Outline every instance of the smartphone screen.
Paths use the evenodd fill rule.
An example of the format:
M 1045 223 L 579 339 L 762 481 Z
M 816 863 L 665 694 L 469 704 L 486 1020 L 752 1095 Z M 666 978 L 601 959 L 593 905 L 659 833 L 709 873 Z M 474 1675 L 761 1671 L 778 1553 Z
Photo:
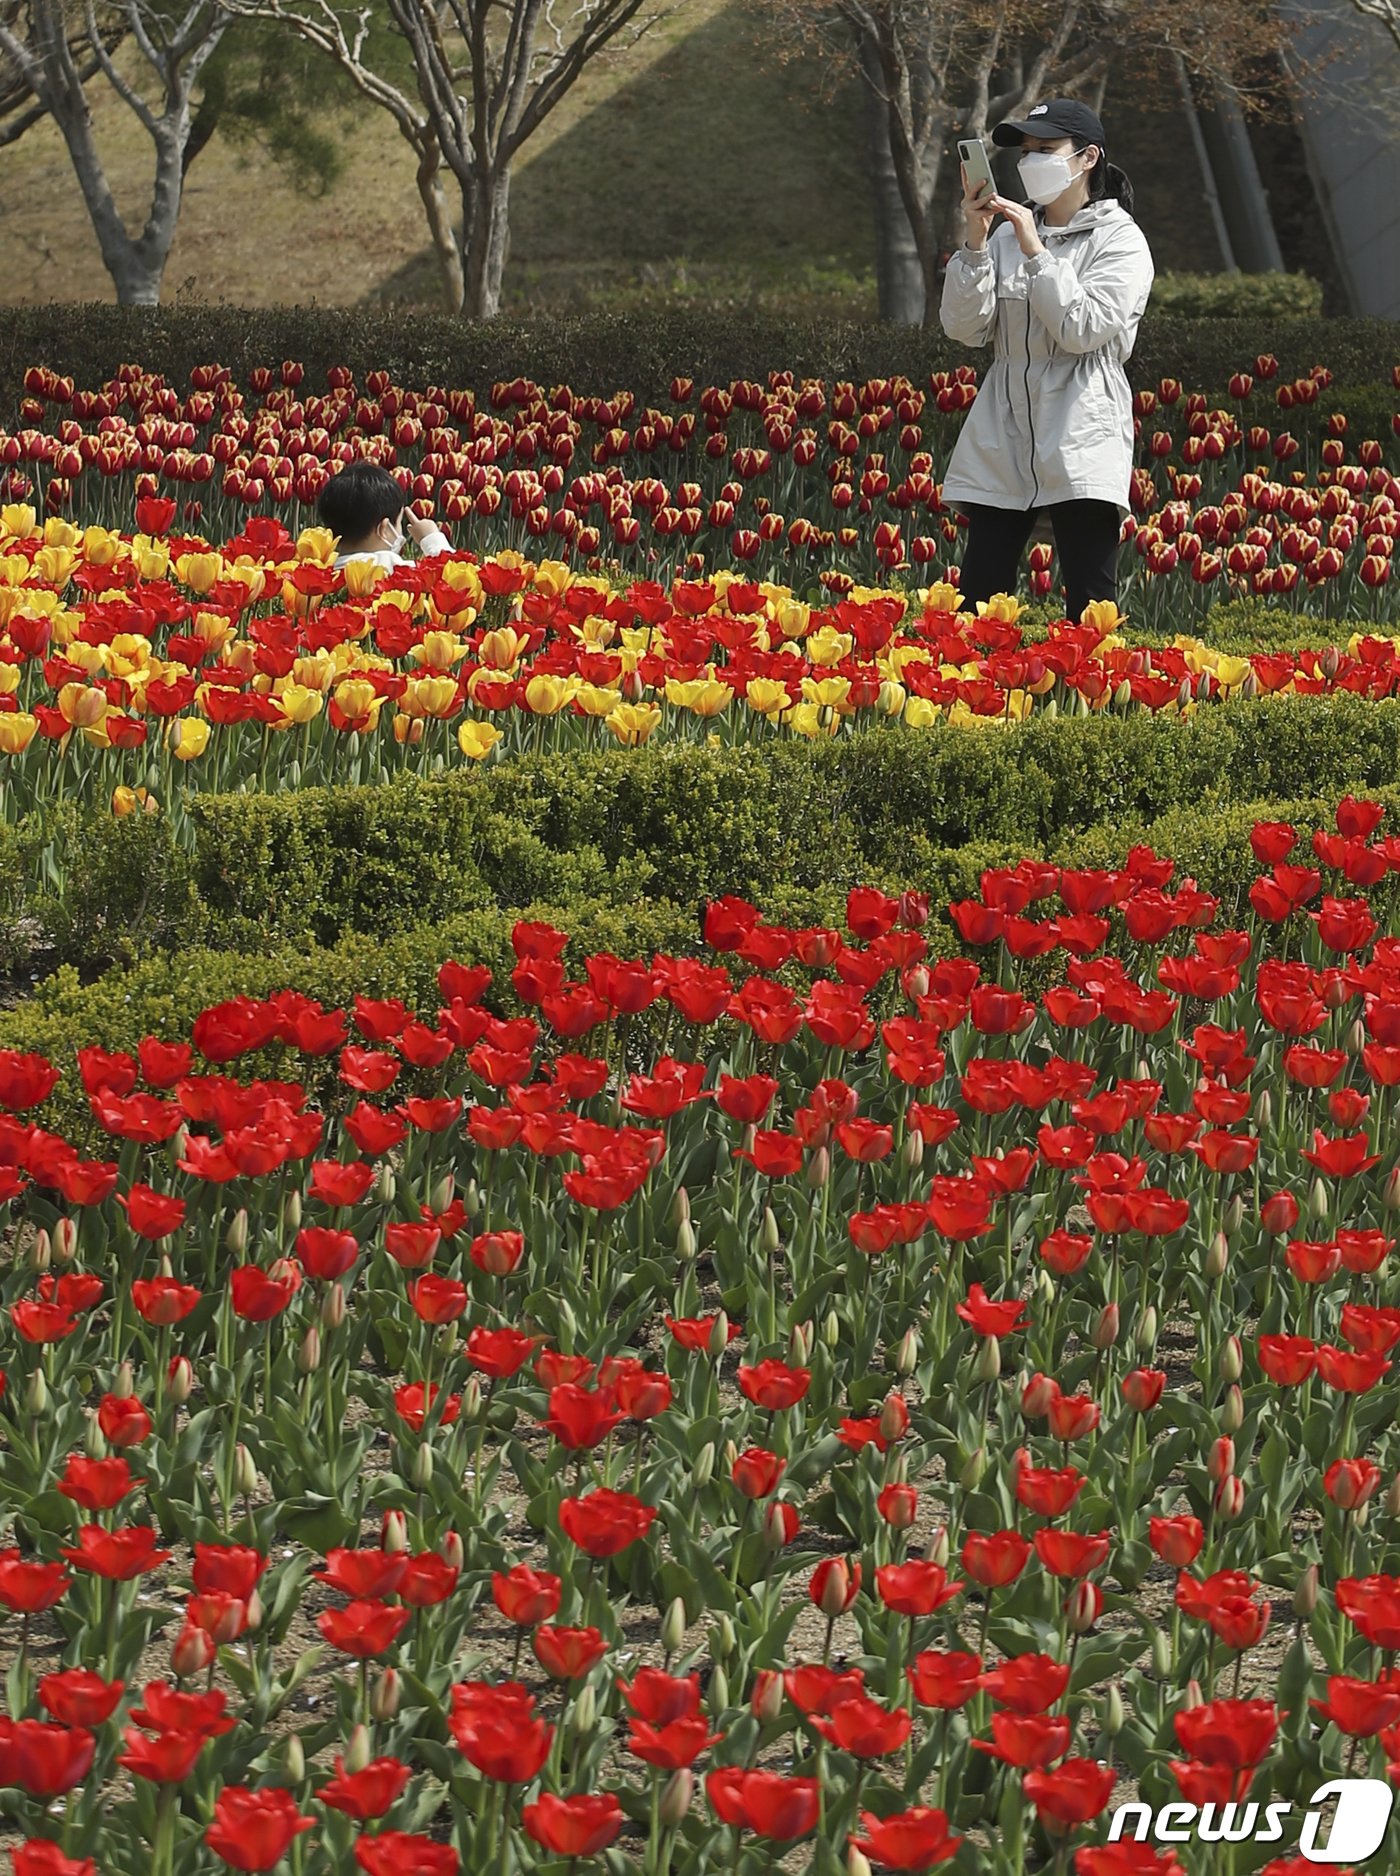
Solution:
M 984 143 L 979 139 L 959 141 L 958 150 L 971 186 L 974 191 L 979 182 L 985 182 L 990 192 L 995 192 L 995 185 Z

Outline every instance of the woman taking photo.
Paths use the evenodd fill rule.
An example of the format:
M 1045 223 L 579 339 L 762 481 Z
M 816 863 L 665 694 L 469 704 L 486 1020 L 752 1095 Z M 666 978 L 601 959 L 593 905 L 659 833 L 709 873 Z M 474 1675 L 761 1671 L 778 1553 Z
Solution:
M 1024 120 L 997 125 L 992 141 L 1024 151 L 1017 167 L 1031 204 L 1019 204 L 963 177 L 966 244 L 951 258 L 944 279 L 940 321 L 949 338 L 970 346 L 993 344 L 995 354 L 953 450 L 943 485 L 945 503 L 968 518 L 959 585 L 968 607 L 1017 585 L 1020 560 L 1039 512 L 1049 515 L 1064 583 L 1066 616 L 1077 621 L 1090 601 L 1116 599 L 1118 550 L 1130 492 L 1134 438 L 1130 390 L 1124 370 L 1155 275 L 1151 252 L 1132 214 L 1132 187 L 1121 170 L 1106 162 L 1105 134 L 1098 116 L 1083 103 L 1060 98 L 1035 106 Z

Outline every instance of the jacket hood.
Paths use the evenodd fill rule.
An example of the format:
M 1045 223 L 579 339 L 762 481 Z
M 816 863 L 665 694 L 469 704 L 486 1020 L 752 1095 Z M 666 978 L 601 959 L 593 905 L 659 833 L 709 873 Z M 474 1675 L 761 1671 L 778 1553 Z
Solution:
M 1084 204 L 1072 217 L 1069 223 L 1061 227 L 1046 227 L 1043 208 L 1037 208 L 1035 217 L 1036 223 L 1041 232 L 1062 235 L 1126 216 L 1127 212 L 1115 197 L 1106 197 Z

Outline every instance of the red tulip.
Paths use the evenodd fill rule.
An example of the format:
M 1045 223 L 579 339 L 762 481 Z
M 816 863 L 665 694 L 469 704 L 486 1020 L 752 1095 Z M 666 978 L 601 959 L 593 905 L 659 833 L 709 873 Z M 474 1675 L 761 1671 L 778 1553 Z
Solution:
M 523 1807 L 522 1820 L 527 1835 L 551 1855 L 575 1858 L 595 1856 L 612 1844 L 620 1832 L 625 1820 L 618 1800 L 614 1794 L 582 1794 L 565 1798 L 543 1791 L 537 1801 Z
M 354 1844 L 355 1863 L 369 1876 L 458 1876 L 460 1861 L 456 1850 L 450 1845 L 416 1834 L 392 1831 L 382 1831 L 373 1836 L 361 1836 Z
M 371 1761 L 355 1773 L 346 1773 L 343 1759 L 338 1754 L 335 1759 L 335 1776 L 318 1790 L 316 1795 L 320 1802 L 361 1822 L 377 1819 L 385 1814 L 404 1792 L 411 1775 L 411 1768 L 398 1758 L 386 1757 Z
M 232 1868 L 246 1872 L 263 1872 L 273 1870 L 299 1834 L 313 1827 L 314 1819 L 300 1815 L 293 1794 L 285 1789 L 256 1790 L 239 1786 L 225 1786 L 216 1799 L 213 1818 L 205 1833 L 205 1840 L 218 1857 Z
M 865 1837 L 850 1837 L 851 1845 L 873 1861 L 895 1870 L 926 1871 L 952 1859 L 963 1841 L 961 1837 L 948 1835 L 948 1816 L 943 1810 L 915 1805 L 907 1810 L 880 1818 L 868 1812 L 861 1812 L 860 1821 Z

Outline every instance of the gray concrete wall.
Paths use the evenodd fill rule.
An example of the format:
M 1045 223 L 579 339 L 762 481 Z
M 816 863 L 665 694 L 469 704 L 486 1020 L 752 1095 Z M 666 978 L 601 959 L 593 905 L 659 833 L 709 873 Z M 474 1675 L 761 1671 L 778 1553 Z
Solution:
M 1359 14 L 1323 14 L 1306 0 L 1281 0 L 1285 10 L 1305 21 L 1300 46 L 1303 57 L 1328 60 L 1322 80 L 1329 97 L 1304 101 L 1301 129 L 1309 166 L 1355 314 L 1400 319 L 1400 128 L 1349 114 L 1343 99 L 1400 98 L 1400 49 L 1382 27 Z

